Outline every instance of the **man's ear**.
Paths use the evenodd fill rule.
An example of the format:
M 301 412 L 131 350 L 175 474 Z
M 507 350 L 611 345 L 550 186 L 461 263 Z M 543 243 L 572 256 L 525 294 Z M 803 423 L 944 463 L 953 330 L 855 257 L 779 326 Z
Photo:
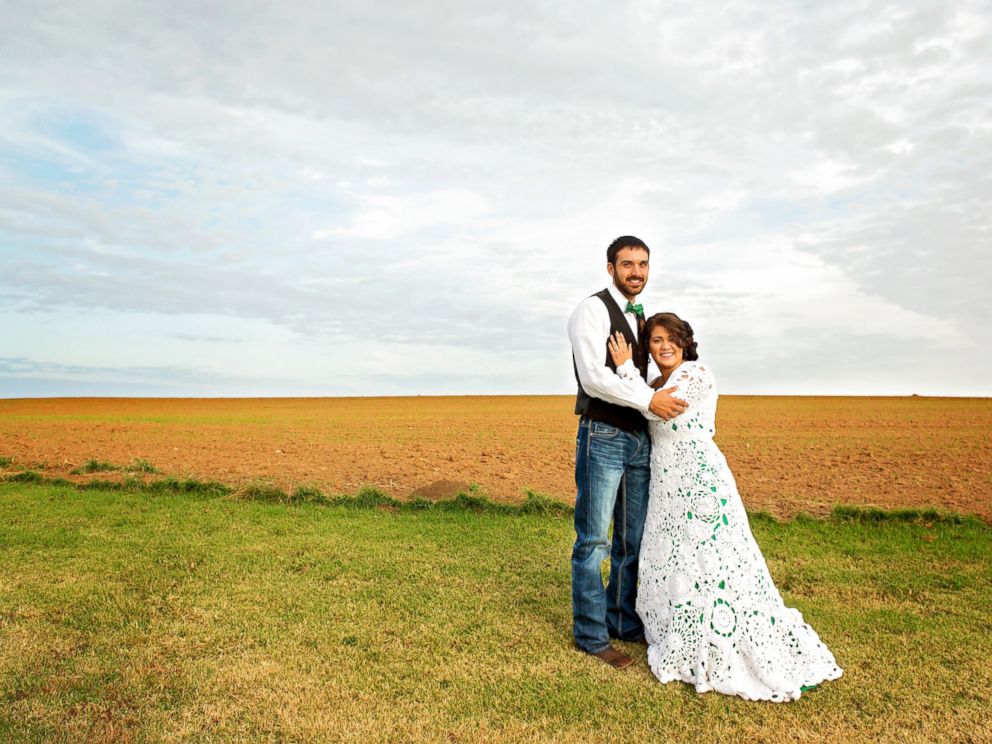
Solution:
M 608 262 L 607 267 L 608 272 L 611 277 L 613 277 L 615 272 L 615 268 L 613 264 L 610 262 Z

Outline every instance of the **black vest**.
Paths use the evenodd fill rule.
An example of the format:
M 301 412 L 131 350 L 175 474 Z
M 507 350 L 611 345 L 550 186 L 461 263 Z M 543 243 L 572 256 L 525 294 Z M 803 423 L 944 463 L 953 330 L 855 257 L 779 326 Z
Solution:
M 573 355 L 573 362 L 578 388 L 575 406 L 575 414 L 615 426 L 625 431 L 631 432 L 647 430 L 647 423 L 640 411 L 634 408 L 613 404 L 591 396 L 583 390 Z M 632 332 L 623 311 L 606 288 L 594 295 L 604 303 L 608 311 L 610 320 L 610 336 L 619 330 L 633 350 L 633 361 L 642 377 L 646 379 L 647 369 L 647 356 L 638 340 Z M 615 372 L 616 368 L 609 351 L 607 338 L 605 346 L 605 365 Z

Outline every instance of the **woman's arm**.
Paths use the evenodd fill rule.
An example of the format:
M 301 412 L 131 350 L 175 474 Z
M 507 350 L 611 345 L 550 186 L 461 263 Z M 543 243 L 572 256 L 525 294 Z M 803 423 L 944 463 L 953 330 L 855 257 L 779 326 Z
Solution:
M 665 384 L 677 386 L 677 395 L 687 402 L 691 408 L 706 398 L 716 395 L 716 384 L 711 370 L 708 365 L 691 362 L 678 367 Z

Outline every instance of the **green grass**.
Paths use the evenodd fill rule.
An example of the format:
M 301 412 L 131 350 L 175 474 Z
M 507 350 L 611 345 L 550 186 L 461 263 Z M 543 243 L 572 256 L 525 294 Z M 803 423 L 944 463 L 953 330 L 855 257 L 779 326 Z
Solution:
M 85 474 L 97 472 L 106 472 L 119 470 L 118 466 L 91 458 L 82 465 L 72 470 L 70 474 Z
M 214 481 L 202 481 L 192 478 L 179 479 L 171 477 L 148 481 L 129 476 L 120 481 L 95 479 L 76 484 L 61 478 L 51 478 L 35 471 L 27 470 L 0 477 L 0 482 L 8 482 L 70 486 L 85 490 L 124 491 L 130 493 L 182 493 L 207 497 L 226 497 L 236 500 L 258 501 L 281 504 L 312 504 L 342 506 L 357 508 L 384 508 L 396 511 L 449 510 L 510 515 L 534 514 L 568 516 L 574 512 L 574 507 L 528 489 L 523 502 L 512 504 L 494 501 L 487 497 L 477 485 L 469 486 L 469 493 L 460 493 L 450 499 L 434 500 L 419 498 L 404 501 L 396 499 L 373 487 L 364 487 L 355 496 L 326 494 L 314 485 L 300 486 L 290 493 L 262 479 L 257 479 L 236 488 Z
M 125 472 L 134 473 L 140 473 L 155 474 L 161 472 L 146 459 L 140 458 L 135 458 L 132 463 L 124 468 Z
M 986 718 L 992 687 L 992 528 L 973 520 L 938 519 L 927 513 L 890 519 L 842 511 L 827 521 L 800 518 L 786 524 L 756 515 L 752 527 L 788 604 L 799 608 L 845 666 L 845 676 L 787 705 L 752 703 L 655 681 L 645 665 L 643 646 L 626 646 L 639 663 L 620 673 L 572 650 L 568 556 L 573 538 L 570 519 L 536 495 L 530 508 L 506 512 L 474 493 L 444 503 L 399 504 L 371 488 L 351 498 L 327 496 L 310 487 L 286 494 L 171 479 L 80 487 L 21 476 L 0 483 L 0 741 L 655 741 L 989 741 L 992 737 Z
M 10 467 L 13 461 L 12 458 L 4 456 L 0 456 L 0 468 L 6 468 Z

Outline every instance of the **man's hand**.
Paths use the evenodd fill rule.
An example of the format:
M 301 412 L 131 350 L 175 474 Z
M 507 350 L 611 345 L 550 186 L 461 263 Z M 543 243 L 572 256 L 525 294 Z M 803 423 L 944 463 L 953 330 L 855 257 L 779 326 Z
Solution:
M 676 390 L 678 386 L 673 386 L 658 391 L 653 396 L 650 403 L 649 408 L 651 412 L 666 421 L 684 412 L 688 407 L 687 401 L 672 396 L 672 392 Z

